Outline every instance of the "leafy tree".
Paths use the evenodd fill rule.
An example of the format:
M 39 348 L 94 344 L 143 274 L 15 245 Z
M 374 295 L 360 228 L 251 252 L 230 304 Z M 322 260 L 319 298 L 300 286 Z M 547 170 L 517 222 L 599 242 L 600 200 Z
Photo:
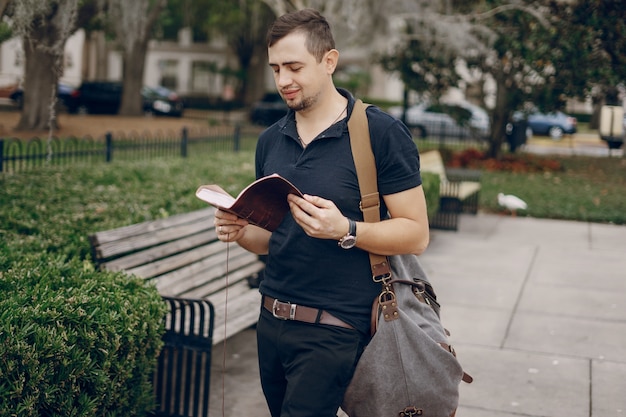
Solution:
M 270 9 L 259 0 L 169 0 L 154 25 L 153 34 L 155 38 L 175 40 L 181 27 L 187 27 L 191 29 L 194 41 L 204 42 L 217 37 L 223 38 L 239 62 L 235 65 L 231 64 L 221 67 L 216 64 L 211 65 L 211 71 L 224 77 L 227 84 L 235 90 L 235 100 L 239 102 L 250 102 L 260 95 L 264 87 L 265 60 L 261 58 L 265 52 L 265 36 L 267 28 L 274 17 Z
M 422 97 L 428 97 L 435 102 L 452 87 L 457 86 L 460 77 L 455 69 L 456 57 L 448 53 L 434 54 L 430 52 L 435 45 L 427 40 L 412 37 L 414 30 L 411 24 L 407 21 L 406 31 L 409 38 L 406 44 L 399 45 L 391 53 L 382 55 L 379 59 L 384 69 L 391 72 L 398 72 L 405 86 L 403 103 L 404 109 L 402 118 L 406 123 L 405 116 L 408 105 L 408 91 L 415 91 Z
M 5 41 L 9 39 L 13 36 L 12 33 L 10 26 L 6 22 L 0 21 L 0 44 Z
M 544 17 L 549 11 L 538 2 L 527 2 L 520 8 L 509 8 L 507 3 L 499 0 L 490 0 L 485 2 L 486 11 L 474 15 L 478 23 L 474 29 L 488 35 L 485 49 L 477 53 L 463 54 L 470 68 L 475 68 L 483 74 L 489 74 L 496 83 L 495 105 L 491 113 L 491 131 L 489 141 L 489 156 L 499 157 L 505 136 L 506 125 L 511 119 L 513 111 L 520 108 L 526 101 L 538 104 L 545 109 L 553 109 L 563 107 L 565 103 L 564 98 L 556 83 L 560 69 L 554 66 L 551 58 L 555 52 L 553 39 L 556 33 Z
M 591 124 L 592 127 L 598 127 L 599 111 L 602 104 L 619 105 L 617 85 L 626 83 L 626 0 L 580 0 L 567 3 L 552 1 L 550 5 L 553 24 L 559 34 L 557 38 L 559 54 L 554 57 L 555 65 L 562 69 L 559 80 L 563 90 L 568 95 L 581 98 L 592 97 L 594 105 L 594 113 Z
M 0 44 L 12 36 L 12 32 L 9 25 L 4 21 L 0 20 Z M 7 8 L 10 0 L 0 0 L 0 19 L 4 14 Z
M 250 103 L 264 92 L 265 80 L 264 76 L 267 63 L 264 58 L 266 51 L 265 39 L 268 27 L 274 18 L 272 11 L 260 0 L 213 0 L 207 3 L 208 18 L 205 23 L 207 28 L 211 29 L 210 36 L 220 35 L 224 37 L 228 45 L 238 59 L 238 69 L 228 67 L 219 69 L 235 92 L 235 100 L 239 102 Z
M 193 40 L 197 42 L 206 42 L 208 39 L 209 29 L 207 25 L 211 0 L 168 0 L 165 9 L 156 23 L 154 32 L 155 38 L 177 41 L 180 28 L 189 28 L 192 30 Z
M 409 28 L 399 40 L 399 45 L 393 53 L 382 58 L 387 68 L 399 72 L 406 84 L 419 93 L 425 93 L 436 100 L 448 87 L 459 85 L 459 70 L 464 67 L 475 79 L 475 83 L 483 84 L 478 98 L 486 109 L 484 84 L 489 77 L 496 83 L 495 106 L 491 112 L 490 156 L 498 157 L 505 137 L 505 130 L 513 111 L 526 102 L 541 98 L 543 103 L 550 102 L 549 107 L 558 107 L 563 97 L 554 87 L 555 69 L 550 60 L 552 39 L 554 35 L 545 16 L 549 10 L 538 2 L 520 1 L 514 3 L 497 0 L 484 0 L 471 2 L 445 2 L 437 8 L 424 9 L 422 13 L 402 14 L 405 27 Z M 422 73 L 414 73 L 417 67 Z

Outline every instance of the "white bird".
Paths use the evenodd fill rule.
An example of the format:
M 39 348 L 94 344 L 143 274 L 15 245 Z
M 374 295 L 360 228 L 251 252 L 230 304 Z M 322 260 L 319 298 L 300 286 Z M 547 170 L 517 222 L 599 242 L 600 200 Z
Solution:
M 528 206 L 526 202 L 514 195 L 506 195 L 502 193 L 498 193 L 497 198 L 499 205 L 510 211 L 513 216 L 516 216 L 517 210 L 526 210 Z

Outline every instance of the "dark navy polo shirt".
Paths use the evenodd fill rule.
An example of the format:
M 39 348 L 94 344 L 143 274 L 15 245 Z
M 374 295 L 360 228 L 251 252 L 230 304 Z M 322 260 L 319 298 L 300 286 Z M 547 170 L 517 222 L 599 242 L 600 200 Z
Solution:
M 368 252 L 355 248 L 346 250 L 339 247 L 337 241 L 308 237 L 288 212 L 279 228 L 271 235 L 265 273 L 259 289 L 262 293 L 280 300 L 326 310 L 364 333 L 369 332 L 371 308 L 374 298 L 380 293 L 381 285 L 372 281 Z M 290 110 L 285 117 L 267 129 L 260 135 L 256 151 L 256 178 L 277 173 L 289 180 L 304 193 L 332 200 L 346 217 L 362 222 L 363 217 L 359 208 L 360 194 L 357 176 L 351 150 L 346 119 L 336 123 L 320 134 L 304 150 L 299 143 L 294 112 Z M 372 146 L 376 161 L 379 193 L 383 196 L 420 186 L 419 155 L 410 133 L 403 123 L 373 106 L 366 109 Z M 352 112 L 355 99 L 346 91 L 339 89 L 340 93 L 348 98 L 348 117 Z M 381 218 L 385 217 L 387 209 L 381 206 Z

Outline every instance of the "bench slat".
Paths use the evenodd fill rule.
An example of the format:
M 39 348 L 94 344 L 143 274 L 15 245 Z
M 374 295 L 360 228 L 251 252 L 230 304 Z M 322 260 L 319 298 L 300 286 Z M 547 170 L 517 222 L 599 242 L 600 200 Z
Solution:
M 237 297 L 237 303 L 228 303 L 228 310 L 225 316 L 223 306 L 220 308 L 215 308 L 215 320 L 213 334 L 213 343 L 214 345 L 249 327 L 253 324 L 257 322 L 261 304 L 261 294 L 256 290 L 248 290 Z M 212 296 L 208 299 L 213 303 Z M 223 325 L 226 320 L 226 326 Z
M 245 281 L 241 280 L 236 281 L 236 282 L 229 280 L 229 285 L 223 287 L 218 291 L 214 292 L 209 296 L 207 298 L 218 312 L 222 312 L 228 303 L 229 308 L 234 308 L 233 305 L 240 305 L 240 303 L 232 303 L 232 299 L 236 299 L 250 291 L 259 293 L 259 288 L 250 288 Z
M 126 270 L 143 265 L 147 263 L 162 259 L 170 255 L 186 251 L 194 248 L 203 245 L 216 241 L 216 235 L 214 230 L 209 230 L 186 238 L 177 240 L 173 242 L 165 244 L 108 261 L 100 264 L 101 269 L 116 271 Z
M 240 281 L 245 281 L 248 288 L 250 287 L 246 279 L 260 272 L 264 266 L 263 262 L 257 260 L 257 261 L 244 267 L 234 270 L 229 271 L 228 278 L 228 288 L 226 285 L 226 278 L 225 276 L 209 281 L 205 281 L 202 285 L 191 288 L 187 291 L 182 293 L 182 296 L 190 298 L 203 298 L 228 292 L 229 297 L 236 296 L 231 290 L 232 285 L 237 283 Z
M 164 229 L 153 230 L 147 233 L 142 234 L 104 243 L 96 247 L 96 257 L 102 260 L 139 251 L 189 236 L 193 235 L 200 232 L 213 229 L 213 223 L 212 219 L 206 218 L 198 221 Z
M 189 291 L 202 287 L 214 286 L 214 291 L 218 290 L 225 284 L 213 284 L 214 281 L 220 282 L 227 272 L 226 259 L 212 257 L 204 260 L 164 275 L 157 277 L 154 281 L 159 292 L 163 294 L 173 294 L 180 296 L 190 297 Z M 256 256 L 241 249 L 240 253 L 232 253 L 228 263 L 229 275 L 232 275 L 241 268 L 251 264 L 258 268 L 263 268 L 257 264 L 258 260 Z M 212 293 L 207 289 L 202 296 Z M 254 271 L 251 275 L 259 271 Z M 248 275 L 241 278 L 246 278 Z
M 195 222 L 202 222 L 208 219 L 212 220 L 214 216 L 215 208 L 208 208 L 171 216 L 167 218 L 144 222 L 114 229 L 95 233 L 90 236 L 92 246 L 101 246 L 111 242 L 116 241 L 162 229 L 174 228 L 180 225 Z
M 474 182 L 468 182 L 462 181 L 459 186 L 459 198 L 464 201 L 474 194 L 478 193 L 480 191 L 481 187 L 480 183 Z
M 179 270 L 189 265 L 205 262 L 207 259 L 224 258 L 221 254 L 225 252 L 225 248 L 222 242 L 215 241 L 206 245 L 197 247 L 191 250 L 176 254 L 168 257 L 160 258 L 151 262 L 143 264 L 133 268 L 126 269 L 127 272 L 144 278 L 151 278 L 159 276 L 172 271 Z

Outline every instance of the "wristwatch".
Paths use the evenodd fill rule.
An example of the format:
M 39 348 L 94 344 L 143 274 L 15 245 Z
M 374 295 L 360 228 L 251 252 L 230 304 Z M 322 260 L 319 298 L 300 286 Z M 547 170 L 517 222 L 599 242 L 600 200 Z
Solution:
M 348 233 L 339 240 L 338 244 L 341 248 L 346 249 L 353 248 L 356 244 L 356 223 L 353 219 L 348 219 L 349 225 L 349 229 Z

